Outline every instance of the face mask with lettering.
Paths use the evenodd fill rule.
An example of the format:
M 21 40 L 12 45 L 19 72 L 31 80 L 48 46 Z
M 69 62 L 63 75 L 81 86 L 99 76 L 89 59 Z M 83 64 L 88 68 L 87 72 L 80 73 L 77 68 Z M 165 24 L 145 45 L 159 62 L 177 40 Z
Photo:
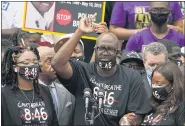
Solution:
M 111 62 L 106 62 L 100 61 L 99 60 L 98 65 L 101 69 L 108 70 L 112 68 L 115 64 L 114 64 Z
M 38 76 L 39 66 L 37 65 L 33 65 L 29 66 L 19 66 L 19 68 L 18 75 L 19 75 L 24 78 L 29 80 L 33 80 L 37 78 Z
M 167 99 L 169 93 L 170 93 L 173 88 L 172 89 L 171 84 L 167 84 L 169 85 L 161 86 L 152 86 L 152 91 L 153 91 L 152 95 L 158 100 L 163 101 Z

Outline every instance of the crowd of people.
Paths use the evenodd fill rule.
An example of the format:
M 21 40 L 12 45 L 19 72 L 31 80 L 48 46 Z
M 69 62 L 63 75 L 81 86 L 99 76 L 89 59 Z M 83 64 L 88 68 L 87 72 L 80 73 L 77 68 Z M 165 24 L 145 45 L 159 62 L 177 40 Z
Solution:
M 40 126 L 77 125 L 129 125 L 133 126 L 142 125 L 175 125 L 180 126 L 185 125 L 185 70 L 185 54 L 184 21 L 184 12 L 181 11 L 181 7 L 179 2 L 123 2 L 107 2 L 105 14 L 105 22 L 95 23 L 96 13 L 90 17 L 81 18 L 78 27 L 74 33 L 63 35 L 52 35 L 52 42 L 45 40 L 44 34 L 35 32 L 24 31 L 15 22 L 10 26 L 3 25 L 2 30 L 2 59 L 2 70 L 1 75 L 2 79 L 1 88 L 1 121 L 3 126 L 15 125 L 32 126 L 36 125 Z M 82 38 L 83 35 L 93 33 L 99 33 L 96 42 L 93 44 Z M 42 2 L 29 2 L 34 6 L 41 6 Z M 51 2 L 47 11 L 52 7 L 53 3 Z M 37 17 L 39 24 L 44 26 Z M 93 49 L 88 46 L 88 44 L 93 45 Z M 6 20 L 2 18 L 2 23 Z M 90 55 L 88 50 L 92 50 Z

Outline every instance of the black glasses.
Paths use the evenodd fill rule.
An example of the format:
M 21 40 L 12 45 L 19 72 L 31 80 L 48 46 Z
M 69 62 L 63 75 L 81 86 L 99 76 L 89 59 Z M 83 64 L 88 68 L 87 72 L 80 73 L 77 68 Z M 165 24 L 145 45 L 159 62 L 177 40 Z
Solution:
M 171 11 L 166 8 L 152 8 L 154 9 L 150 9 L 149 12 L 150 13 L 156 14 L 160 13 L 165 14 L 169 14 L 170 12 Z
M 39 64 L 39 61 L 37 60 L 32 61 L 28 60 L 24 61 L 17 62 L 17 64 L 28 65 L 31 63 L 35 65 Z
M 111 54 L 115 53 L 119 50 L 112 47 L 107 47 L 99 46 L 101 47 L 96 46 L 96 47 L 93 48 L 95 49 L 99 52 L 102 53 L 106 51 L 107 52 L 110 54 Z

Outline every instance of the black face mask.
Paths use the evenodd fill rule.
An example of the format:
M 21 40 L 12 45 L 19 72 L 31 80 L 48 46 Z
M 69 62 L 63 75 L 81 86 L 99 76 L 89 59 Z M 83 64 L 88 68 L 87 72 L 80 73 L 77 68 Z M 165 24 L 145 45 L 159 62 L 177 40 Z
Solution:
M 83 56 L 79 56 L 81 57 L 72 57 L 69 59 L 79 61 L 84 61 L 85 57 Z
M 115 64 L 114 64 L 111 62 L 104 62 L 101 61 L 97 62 L 99 67 L 102 69 L 107 70 L 111 69 Z
M 151 19 L 152 21 L 159 26 L 161 26 L 167 22 L 169 13 L 165 14 L 160 13 L 156 14 L 157 13 L 151 13 L 150 11 Z
M 115 59 L 113 59 L 109 61 L 101 61 L 99 58 L 98 59 L 96 55 L 95 58 L 96 56 L 95 61 L 100 68 L 104 70 L 108 70 L 112 69 L 112 67 L 116 65 L 116 56 Z
M 39 65 L 33 65 L 29 66 L 19 66 L 19 69 L 18 74 L 22 77 L 29 80 L 33 80 L 37 78 L 39 74 L 38 71 L 39 73 Z
M 166 100 L 168 96 L 168 94 L 172 91 L 173 87 L 172 89 L 171 84 L 166 85 L 168 86 L 152 86 L 153 93 L 152 94 L 155 98 L 156 99 L 162 101 Z

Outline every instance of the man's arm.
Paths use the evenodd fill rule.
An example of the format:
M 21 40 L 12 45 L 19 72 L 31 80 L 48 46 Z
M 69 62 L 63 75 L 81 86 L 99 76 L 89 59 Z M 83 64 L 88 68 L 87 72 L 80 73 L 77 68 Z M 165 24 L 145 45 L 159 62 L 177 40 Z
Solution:
M 138 32 L 142 29 L 128 29 L 113 25 L 110 25 L 109 29 L 110 31 L 111 32 L 115 34 L 117 36 L 119 40 L 127 40 L 133 35 L 137 32 Z
M 72 68 L 69 62 L 69 60 L 75 48 L 79 42 L 79 41 L 83 34 L 79 29 L 77 29 L 72 37 L 61 47 L 55 55 L 54 58 L 53 58 L 51 63 L 53 68 L 57 73 L 58 75 L 64 79 L 69 79 L 71 78 L 73 73 Z
M 128 40 L 130 36 L 131 36 L 137 32 L 137 29 L 127 29 L 123 27 L 126 27 L 127 21 L 127 13 L 125 9 L 125 6 L 124 5 L 128 4 L 123 2 L 118 1 L 120 2 L 115 2 L 112 12 L 111 17 L 110 24 L 109 28 L 110 32 L 114 33 L 118 38 L 120 40 Z
M 171 25 L 168 25 L 168 27 L 182 33 L 185 33 L 183 32 L 184 30 L 183 19 L 183 15 L 181 11 L 181 8 L 179 2 L 172 2 L 174 5 L 172 13 L 173 21 Z
M 131 78 L 132 78 L 131 81 L 129 92 L 129 100 L 127 106 L 127 111 L 125 112 L 130 113 L 135 113 L 136 117 L 137 123 L 141 123 L 143 118 L 142 117 L 150 112 L 151 108 L 150 104 L 149 103 L 147 94 L 144 88 L 144 84 L 141 76 L 137 71 L 134 71 Z
M 53 68 L 61 78 L 66 79 L 70 79 L 72 77 L 73 73 L 72 67 L 71 66 L 69 62 L 69 60 L 74 50 L 79 42 L 82 35 L 86 33 L 90 33 L 94 31 L 93 22 L 93 20 L 96 16 L 96 12 L 92 17 L 92 18 L 81 19 L 80 22 L 78 29 L 77 29 L 72 37 L 60 48 L 53 58 L 51 63 Z

